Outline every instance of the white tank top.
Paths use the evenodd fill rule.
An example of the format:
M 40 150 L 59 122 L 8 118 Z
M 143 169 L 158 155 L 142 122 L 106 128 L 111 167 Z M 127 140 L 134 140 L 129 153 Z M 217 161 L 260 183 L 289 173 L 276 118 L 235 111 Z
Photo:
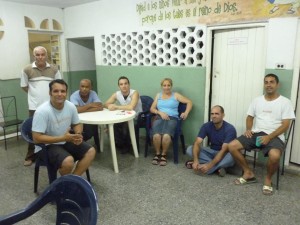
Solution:
M 130 89 L 130 91 L 128 97 L 125 99 L 121 92 L 122 91 L 117 91 L 116 93 L 116 97 L 118 101 L 120 104 L 121 105 L 126 105 L 130 104 L 132 100 L 132 96 L 135 91 L 136 90 Z M 137 104 L 135 108 L 136 109 L 134 109 L 137 114 L 141 112 L 142 112 L 142 103 L 140 98 L 140 96 Z

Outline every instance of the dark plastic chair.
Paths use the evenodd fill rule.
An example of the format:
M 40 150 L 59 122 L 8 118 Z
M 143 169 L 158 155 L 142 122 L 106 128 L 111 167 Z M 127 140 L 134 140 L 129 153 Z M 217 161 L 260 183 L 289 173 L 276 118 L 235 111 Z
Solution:
M 93 137 L 97 152 L 100 152 L 100 141 L 99 136 L 98 125 L 84 124 L 82 125 L 87 128 L 84 128 L 84 133 L 85 131 L 85 129 L 90 129 L 92 132 L 92 137 Z M 91 137 L 85 137 L 83 134 L 84 141 L 88 141 Z
M 34 193 L 37 193 L 37 189 L 39 176 L 39 172 L 40 166 L 44 166 L 47 167 L 47 170 L 49 182 L 50 185 L 56 178 L 57 180 L 57 172 L 58 168 L 57 168 L 48 161 L 48 156 L 46 146 L 42 144 L 38 145 L 36 145 L 42 148 L 41 152 L 39 154 L 40 156 L 42 155 L 43 157 L 36 157 L 35 165 L 34 180 Z M 32 125 L 33 117 L 30 117 L 24 121 L 21 127 L 21 132 L 23 139 L 29 143 L 30 143 L 34 144 L 32 136 Z M 88 168 L 86 171 L 87 179 L 90 183 L 90 176 Z
M 97 125 L 94 131 L 93 138 L 94 138 L 94 142 L 96 146 L 97 150 L 96 148 L 97 152 L 100 152 L 100 145 L 99 134 L 98 127 Z
M 184 155 L 186 152 L 185 145 L 185 141 L 184 136 L 182 130 L 182 119 L 179 117 L 177 121 L 176 129 L 173 138 L 172 136 L 173 150 L 174 163 L 177 164 L 178 164 L 178 154 L 179 148 L 178 143 L 180 137 L 182 147 L 182 151 Z M 151 125 L 152 121 L 151 120 L 151 116 L 153 116 L 153 114 L 149 114 L 151 115 L 147 117 L 147 124 L 146 128 L 148 129 L 147 134 L 150 141 Z M 179 116 L 186 110 L 186 106 L 188 106 L 184 103 L 179 103 L 178 110 Z M 148 153 L 148 145 L 146 142 L 145 149 L 145 157 L 147 157 Z
M 97 225 L 97 218 L 99 209 L 96 195 L 92 187 L 86 180 L 79 176 L 73 175 L 66 175 L 59 178 L 52 183 L 39 197 L 26 207 L 23 209 L 6 216 L 0 217 L 0 225 L 14 224 L 25 219 L 29 217 L 38 211 L 42 208 L 49 203 L 55 203 L 57 208 L 56 223 L 58 225 L 62 224 L 79 225 Z
M 284 150 L 282 154 L 281 161 L 282 159 L 281 166 L 280 163 L 277 170 L 276 179 L 276 187 L 277 191 L 279 188 L 279 184 L 280 172 L 281 170 L 281 175 L 284 175 L 284 170 L 285 152 L 286 148 L 289 141 L 290 136 L 291 134 L 294 130 L 294 126 L 295 120 L 292 120 L 291 124 L 290 124 L 289 128 L 285 134 L 285 137 Z M 250 150 L 254 152 L 253 165 L 253 169 L 255 169 L 256 165 L 257 155 L 260 151 L 261 153 L 261 148 L 255 148 Z M 248 151 L 244 151 L 244 157 L 246 157 L 246 152 Z
M 1 119 L 0 125 L 3 129 L 4 140 L 5 144 L 5 150 L 7 150 L 7 145 L 6 130 L 7 128 L 12 126 L 16 126 L 17 134 L 17 138 L 18 140 L 19 126 L 23 121 L 23 120 L 18 119 L 18 115 L 17 110 L 16 100 L 15 96 L 8 96 L 6 97 L 1 97 L 0 99 L 2 108 L 0 111 L 0 121 Z
M 146 134 L 146 143 L 144 144 L 150 144 L 150 136 L 148 133 L 149 129 L 146 129 L 147 122 L 147 116 L 149 116 L 150 112 L 150 108 L 153 102 L 153 98 L 152 98 L 148 96 L 140 96 L 142 104 L 142 109 L 143 111 L 138 114 L 137 118 L 137 122 L 135 127 L 135 131 L 137 146 L 138 150 L 140 150 L 139 139 L 139 129 L 141 128 L 145 128 Z

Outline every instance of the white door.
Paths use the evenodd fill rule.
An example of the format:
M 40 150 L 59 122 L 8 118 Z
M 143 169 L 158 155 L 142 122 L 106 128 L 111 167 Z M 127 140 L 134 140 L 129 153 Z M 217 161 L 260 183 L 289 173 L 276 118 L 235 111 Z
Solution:
M 238 136 L 245 132 L 245 122 L 247 110 L 251 101 L 256 97 L 263 94 L 263 80 L 265 69 L 265 27 L 255 27 L 253 28 L 242 28 L 226 30 L 221 30 L 215 31 L 213 43 L 214 41 L 212 81 L 212 91 L 211 106 L 220 105 L 224 107 L 225 111 L 225 120 L 235 126 Z

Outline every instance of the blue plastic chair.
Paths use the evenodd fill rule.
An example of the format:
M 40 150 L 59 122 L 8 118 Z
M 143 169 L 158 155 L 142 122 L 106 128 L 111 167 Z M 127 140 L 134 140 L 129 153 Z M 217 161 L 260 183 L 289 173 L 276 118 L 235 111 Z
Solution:
M 55 203 L 57 207 L 57 211 L 56 222 L 57 225 L 63 224 L 80 225 L 97 225 L 97 218 L 99 209 L 96 195 L 91 185 L 86 180 L 79 176 L 73 175 L 66 175 L 59 178 L 52 183 L 39 197 L 26 207 L 23 209 L 13 213 L 6 216 L 0 217 L 0 225 L 14 224 L 29 217 L 38 211 L 43 207 L 49 203 Z
M 148 96 L 140 96 L 142 104 L 142 109 L 143 111 L 138 114 L 137 119 L 136 128 L 135 126 L 135 131 L 137 146 L 138 150 L 140 150 L 139 139 L 139 129 L 141 128 L 145 128 L 146 134 L 146 143 L 144 144 L 149 144 L 151 143 L 150 139 L 150 135 L 147 132 L 150 130 L 146 128 L 147 122 L 146 123 L 148 115 L 149 117 L 150 112 L 150 108 L 153 102 L 153 98 L 152 98 Z
M 180 137 L 182 148 L 183 154 L 186 154 L 185 141 L 184 136 L 182 132 L 182 119 L 179 117 L 177 121 L 176 129 L 173 138 L 172 136 L 173 150 L 174 163 L 177 164 L 178 164 L 178 153 L 179 149 L 178 142 Z M 147 118 L 147 122 L 146 129 L 148 130 L 147 133 L 149 139 L 150 141 L 151 125 L 152 121 L 151 117 L 155 114 L 149 114 L 149 116 Z M 187 105 L 184 103 L 179 103 L 178 110 L 179 115 L 185 111 Z M 145 157 L 147 157 L 148 153 L 148 143 L 146 143 L 145 146 Z
M 39 176 L 39 170 L 40 166 L 44 166 L 48 168 L 47 169 L 49 182 L 50 185 L 57 177 L 57 168 L 48 161 L 48 156 L 46 146 L 42 144 L 37 145 L 42 148 L 41 153 L 40 151 L 40 156 L 43 155 L 43 157 L 36 157 L 35 165 L 34 180 L 34 193 L 37 193 L 37 189 Z M 28 142 L 28 143 L 32 143 L 34 144 L 32 136 L 32 125 L 33 117 L 30 117 L 23 122 L 21 128 L 21 134 L 24 140 Z M 88 168 L 86 171 L 87 179 L 90 183 L 90 176 Z

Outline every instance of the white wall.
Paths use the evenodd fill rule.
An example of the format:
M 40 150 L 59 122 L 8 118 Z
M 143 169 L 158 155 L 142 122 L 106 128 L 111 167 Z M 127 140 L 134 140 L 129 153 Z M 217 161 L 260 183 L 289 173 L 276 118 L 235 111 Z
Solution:
M 80 37 L 93 36 L 103 34 L 108 34 L 118 32 L 118 33 L 131 31 L 135 31 L 139 26 L 137 16 L 135 10 L 135 5 L 133 1 L 105 0 L 101 0 L 103 1 L 94 2 L 87 4 L 80 5 L 64 9 L 65 21 L 65 32 L 66 38 L 73 37 Z
M 294 69 L 294 60 L 296 40 L 298 21 L 298 17 L 293 17 L 291 18 L 278 18 L 270 19 L 268 25 L 268 32 L 267 53 L 267 57 L 266 68 L 272 68 L 277 69 L 276 66 L 278 63 L 284 65 L 284 69 Z
M 65 15 L 65 37 L 70 38 L 93 36 L 95 38 L 96 60 L 97 65 L 101 65 L 101 34 L 118 34 L 124 32 L 129 32 L 159 29 L 163 28 L 162 25 L 147 27 L 141 26 L 141 24 L 136 11 L 136 6 L 137 0 L 126 1 L 110 0 L 102 0 L 100 1 L 78 6 L 66 8 L 64 11 Z M 289 18 L 276 18 L 270 19 L 268 23 L 266 68 L 274 70 L 277 63 L 282 63 L 286 69 L 292 70 L 294 67 L 294 62 L 295 46 L 298 18 L 296 17 Z M 181 21 L 179 25 L 179 22 L 176 27 L 180 26 L 182 23 Z M 194 26 L 200 24 L 189 24 Z
M 49 22 L 52 22 L 52 18 L 56 20 L 63 26 L 63 11 L 57 8 L 37 6 L 13 3 L 5 1 L 0 1 L 0 17 L 5 25 L 0 29 L 5 32 L 3 37 L 0 41 L 0 79 L 12 79 L 19 78 L 22 68 L 26 65 L 30 63 L 29 47 L 28 38 L 28 28 L 25 27 L 24 16 L 31 18 L 35 22 L 36 29 L 32 30 L 45 31 L 40 29 L 39 28 L 41 22 L 45 19 L 49 19 Z
M 96 70 L 95 54 L 94 45 L 94 40 L 92 39 L 88 39 L 84 40 L 80 39 L 73 40 L 75 39 L 71 40 L 68 40 L 68 53 L 69 71 L 77 71 L 92 70 Z

